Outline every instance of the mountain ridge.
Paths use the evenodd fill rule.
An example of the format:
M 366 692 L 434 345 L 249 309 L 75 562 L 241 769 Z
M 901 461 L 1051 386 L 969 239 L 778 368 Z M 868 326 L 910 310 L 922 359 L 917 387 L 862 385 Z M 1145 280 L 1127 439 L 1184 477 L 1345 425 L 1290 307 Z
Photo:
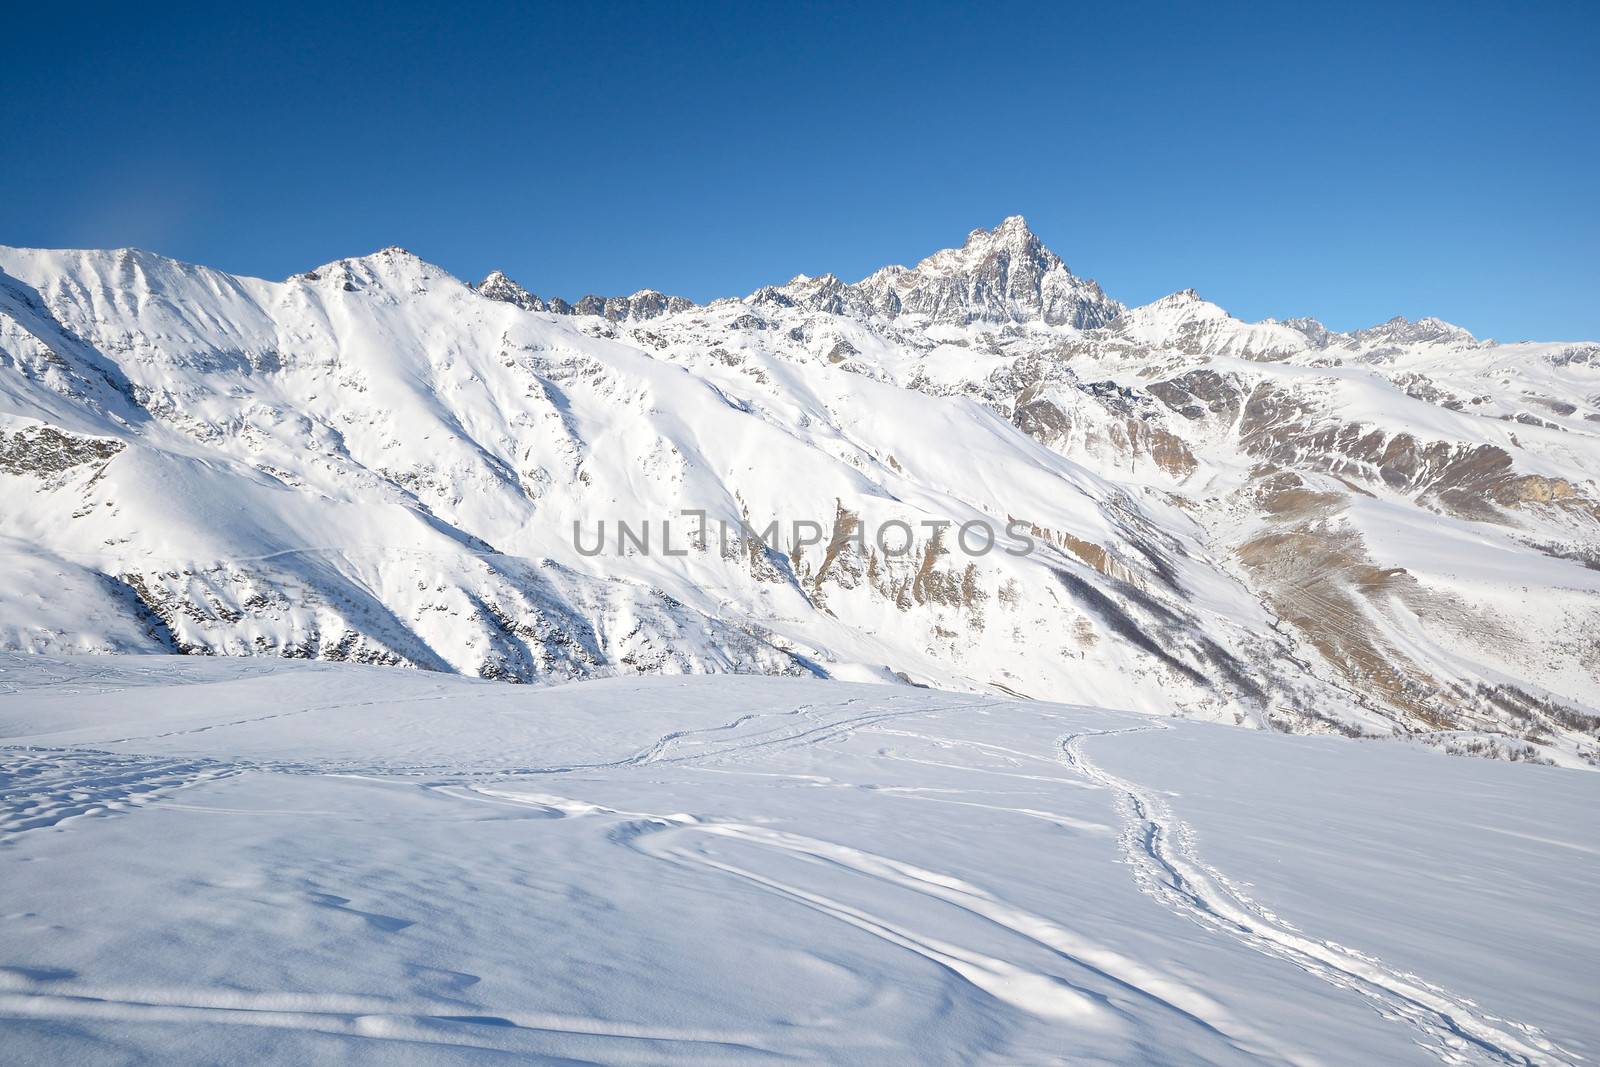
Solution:
M 729 301 L 757 302 L 776 293 L 819 310 L 842 310 L 846 305 L 814 294 L 846 291 L 883 293 L 921 273 L 970 274 L 974 266 L 962 258 L 964 254 L 1029 258 L 1049 269 L 1059 269 L 1091 290 L 1117 311 L 1094 321 L 1105 326 L 1130 309 L 1164 306 L 1182 299 L 1198 300 L 1220 311 L 1221 307 L 1202 299 L 1193 287 L 1182 289 L 1135 307 L 1108 298 L 1095 280 L 1072 274 L 1062 259 L 1033 232 L 1022 215 L 1012 215 L 988 231 L 980 227 L 971 230 L 963 244 L 933 251 L 911 267 L 890 263 L 871 272 L 855 283 L 845 283 L 830 271 L 818 276 L 798 275 L 781 284 L 763 286 L 744 296 L 722 296 L 702 304 L 646 286 L 626 295 L 586 294 L 573 303 L 556 296 L 547 300 L 531 292 L 500 269 L 494 269 L 474 284 L 401 245 L 390 245 L 363 255 L 341 257 L 277 281 L 257 276 L 234 274 L 139 247 L 56 249 L 0 245 L 9 252 L 108 256 L 171 268 L 200 270 L 228 278 L 283 284 L 299 280 L 312 281 L 365 262 L 412 261 L 432 276 L 446 276 L 486 296 L 534 311 L 629 319 L 643 319 Z M 1431 315 L 1413 321 L 1398 314 L 1382 322 L 1345 331 L 1333 331 L 1314 318 L 1266 319 L 1245 325 L 1302 325 L 1314 333 L 1326 333 L 1338 338 L 1478 340 L 1463 327 Z M 1008 321 L 1092 326 L 1041 317 L 1011 317 Z M 865 306 L 874 308 L 893 297 L 865 298 Z M 984 321 L 974 308 L 962 308 L 971 321 Z M 850 309 L 859 312 L 864 306 L 859 301 Z
M 398 247 L 336 261 L 276 283 L 137 253 L 0 250 L 0 486 L 18 504 L 0 519 L 0 550 L 17 563 L 0 587 L 0 647 L 52 651 L 174 651 L 366 660 L 524 681 L 622 672 L 741 671 L 792 673 L 1076 699 L 1281 729 L 1411 737 L 1448 749 L 1585 765 L 1596 753 L 1600 520 L 1600 345 L 1488 343 L 1433 319 L 1337 334 L 1312 321 L 1243 323 L 1188 289 L 1135 309 L 1115 303 L 1012 218 L 907 267 L 884 268 L 851 285 L 824 274 L 701 305 L 655 292 L 545 302 L 496 272 L 474 286 Z M 577 552 L 574 527 L 672 522 L 687 508 L 736 532 L 688 555 Z M 973 522 L 1028 531 L 1033 554 L 967 556 L 950 531 Z M 852 534 L 897 523 L 915 532 L 904 556 Z M 812 545 L 785 526 L 798 520 L 822 529 Z M 747 536 L 778 522 L 775 544 Z

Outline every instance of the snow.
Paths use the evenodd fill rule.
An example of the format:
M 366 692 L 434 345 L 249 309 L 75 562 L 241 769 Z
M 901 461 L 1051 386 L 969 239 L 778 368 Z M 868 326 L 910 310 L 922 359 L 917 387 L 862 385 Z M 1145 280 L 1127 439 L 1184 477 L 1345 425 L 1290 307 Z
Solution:
M 979 589 L 988 604 L 1014 578 L 1026 604 L 1007 625 L 982 628 L 975 612 L 953 604 L 906 611 L 864 583 L 828 592 L 827 612 L 801 576 L 770 584 L 718 555 L 582 558 L 571 545 L 573 522 L 657 520 L 704 508 L 714 522 L 831 521 L 842 505 L 866 523 L 987 520 L 997 530 L 1013 515 L 1111 548 L 1132 538 L 1117 485 L 1026 437 L 1003 418 L 963 396 L 930 396 L 848 373 L 810 374 L 751 339 L 744 350 L 772 387 L 735 372 L 715 377 L 630 344 L 584 332 L 590 322 L 537 314 L 479 296 L 444 273 L 396 249 L 328 265 L 283 283 L 238 279 L 135 252 L 65 253 L 5 250 L 5 271 L 55 302 L 52 311 L 107 352 L 131 345 L 123 369 L 161 418 L 145 417 L 136 434 L 91 404 L 75 404 L 70 429 L 113 436 L 129 447 L 101 476 L 87 466 L 43 490 L 24 474 L 14 480 L 21 506 L 0 516 L 0 536 L 40 547 L 83 571 L 139 578 L 174 607 L 163 617 L 176 643 L 231 654 L 301 650 L 320 656 L 346 631 L 362 636 L 361 656 L 465 672 L 541 676 L 545 650 L 484 620 L 486 602 L 529 629 L 551 618 L 594 662 L 561 669 L 596 674 L 630 661 L 660 670 L 794 670 L 793 649 L 833 677 L 907 676 L 960 689 L 1008 676 L 1020 691 L 1079 695 L 1087 672 L 1054 662 L 1077 612 L 1063 618 L 1052 568 L 1063 565 L 1100 579 L 1076 560 L 1029 567 L 999 557 L 984 561 Z M 132 625 L 74 635 L 38 609 L 39 586 L 0 581 L 0 646 L 45 651 L 159 651 L 162 642 L 127 638 Z M 0 418 L 51 409 L 61 398 L 22 374 L 0 379 Z M 1108 662 L 1093 682 L 1127 705 L 1158 697 L 1164 684 Z M 1210 713 L 1234 717 L 1230 697 L 1205 694 Z M 651 649 L 624 644 L 645 617 Z M 738 637 L 682 640 L 674 635 L 721 629 Z M 1261 614 L 1249 600 L 1233 607 L 1246 620 Z M 908 582 L 921 556 L 897 567 Z
M 1334 335 L 1313 323 L 1244 323 L 1189 291 L 1129 310 L 1078 275 L 1013 217 L 955 247 L 847 286 L 829 274 L 698 308 L 651 295 L 619 317 L 544 311 L 503 276 L 475 289 L 399 248 L 334 262 L 280 282 L 244 278 L 138 251 L 0 250 L 0 560 L 0 648 L 50 653 L 153 652 L 354 660 L 529 682 L 647 672 L 804 673 L 1179 713 L 1246 726 L 1404 734 L 1450 722 L 1453 742 L 1572 765 L 1599 762 L 1595 629 L 1600 626 L 1600 349 L 1554 344 L 1493 345 L 1431 320 Z M 779 539 L 772 552 L 578 553 L 573 524 L 679 521 L 684 510 L 705 511 L 711 524 L 823 523 L 1024 523 L 1048 532 L 1034 556 L 968 558 L 926 537 L 902 560 Z M 1349 547 L 1342 589 L 1308 592 L 1242 560 L 1246 548 L 1278 536 Z M 1337 596 L 1373 646 L 1343 660 L 1305 619 L 1280 619 L 1285 599 Z M 1295 515 L 1280 474 L 1327 498 L 1316 515 Z M 1403 602 L 1360 577 L 1397 572 L 1424 593 Z M 1418 715 L 1415 693 L 1445 692 L 1446 715 Z M 1181 384 L 1196 375 L 1215 379 L 1203 404 Z
M 1600 861 L 1592 818 L 1600 776 L 1456 758 L 1404 743 L 1289 737 L 1100 709 L 915 689 L 763 677 L 621 678 L 536 688 L 360 665 L 165 657 L 59 658 L 0 654 L 0 885 L 0 1060 L 21 1063 L 475 1063 L 479 1062 L 762 1063 L 1576 1064 L 1600 1056 L 1593 897 Z

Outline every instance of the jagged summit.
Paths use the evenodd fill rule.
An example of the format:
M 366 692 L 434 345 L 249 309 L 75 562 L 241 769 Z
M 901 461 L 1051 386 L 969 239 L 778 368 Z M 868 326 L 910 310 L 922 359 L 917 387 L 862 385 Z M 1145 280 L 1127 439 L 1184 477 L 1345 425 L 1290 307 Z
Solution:
M 1333 331 L 1312 317 L 1246 323 L 1187 287 L 1131 311 L 1108 296 L 1094 280 L 1074 275 L 1059 255 L 1046 246 L 1021 215 L 1010 215 L 992 228 L 971 229 L 960 246 L 937 250 L 911 266 L 889 265 L 850 285 L 831 272 L 813 276 L 801 272 L 782 285 L 764 287 L 735 304 L 794 308 L 844 316 L 867 322 L 908 320 L 930 326 L 984 323 L 1073 327 L 1079 330 L 1112 329 L 1138 343 L 1200 353 L 1268 355 L 1336 348 L 1357 351 L 1383 351 L 1395 345 L 1425 344 L 1481 345 L 1469 330 L 1432 316 L 1412 321 L 1400 315 L 1378 325 L 1346 333 Z M 573 304 L 559 297 L 541 298 L 497 269 L 470 287 L 481 296 L 535 312 L 604 318 L 614 322 L 638 322 L 701 308 L 688 299 L 645 287 L 627 296 L 586 295 Z M 334 282 L 350 292 L 397 283 L 412 288 L 452 276 L 401 246 L 390 246 L 364 256 L 340 259 L 288 279 L 294 282 Z M 77 253 L 108 258 L 116 265 L 160 272 L 203 270 L 141 249 Z
M 1093 281 L 1073 275 L 1061 259 L 1031 231 L 1022 216 L 1014 214 L 992 229 L 973 229 L 959 248 L 947 248 L 930 254 L 911 268 L 895 265 L 882 268 L 851 286 L 829 273 L 815 278 L 800 275 L 784 286 L 760 290 L 750 298 L 755 302 L 776 301 L 834 313 L 891 320 L 912 315 L 928 322 L 963 325 L 974 322 L 1031 323 L 1092 328 L 1112 322 L 1123 309 Z
M 1362 344 L 1388 343 L 1393 344 L 1439 343 L 1463 344 L 1476 344 L 1477 338 L 1466 329 L 1433 316 L 1427 316 L 1413 322 L 1402 316 L 1396 316 L 1385 322 L 1356 332 L 1351 335 Z
M 480 295 L 514 305 L 530 311 L 548 311 L 549 307 L 547 303 L 498 270 L 494 270 L 473 287 Z
M 473 287 L 481 296 L 515 305 L 526 310 L 568 315 L 595 315 L 615 321 L 638 321 L 687 310 L 696 306 L 686 298 L 667 295 L 653 289 L 641 289 L 629 296 L 617 297 L 585 296 L 573 305 L 558 297 L 545 301 L 496 269 Z
M 743 304 L 798 308 L 870 321 L 914 320 L 926 325 L 983 323 L 1058 326 L 1087 330 L 1122 326 L 1122 332 L 1138 334 L 1141 343 L 1193 349 L 1194 319 L 1212 320 L 1220 333 L 1249 332 L 1248 341 L 1215 336 L 1200 347 L 1207 351 L 1284 351 L 1335 348 L 1374 351 L 1401 344 L 1484 344 L 1468 330 L 1430 315 L 1414 321 L 1398 316 L 1377 325 L 1346 333 L 1333 331 L 1312 317 L 1244 323 L 1191 288 L 1179 290 L 1130 312 L 1092 280 L 1073 274 L 1061 257 L 1041 241 L 1022 215 L 1009 215 L 994 227 L 971 229 L 960 246 L 937 250 L 911 266 L 889 265 L 850 285 L 833 273 L 797 274 L 783 285 L 763 287 L 742 300 Z M 627 296 L 586 295 L 573 304 L 559 297 L 542 298 L 497 269 L 469 287 L 480 295 L 534 312 L 600 317 L 616 322 L 642 321 L 703 307 L 687 299 L 647 287 Z M 362 256 L 343 258 L 291 277 L 288 282 L 334 282 L 351 291 L 397 283 L 413 288 L 452 275 L 396 244 Z M 206 270 L 141 248 L 51 253 L 59 256 L 102 257 L 108 267 L 166 274 Z
M 1052 265 L 1064 265 L 1058 256 L 1044 245 L 1020 214 L 1006 218 L 992 229 L 977 228 L 970 231 L 960 248 L 942 249 L 926 257 L 916 265 L 916 271 L 946 271 L 968 268 L 981 262 L 987 257 L 1004 254 L 1033 259 Z M 904 267 L 892 266 L 884 270 L 899 271 Z
M 1045 246 L 1020 215 L 1010 216 L 992 229 L 973 229 L 960 247 L 936 251 L 910 268 L 893 264 L 849 285 L 832 273 L 796 275 L 783 285 L 763 287 L 746 298 L 746 303 L 805 309 L 866 319 L 894 319 L 912 315 L 931 323 L 1033 323 L 1090 329 L 1110 323 L 1124 310 L 1092 280 L 1074 276 L 1059 256 Z M 533 310 L 562 314 L 597 315 L 616 321 L 644 320 L 697 307 L 693 302 L 646 288 L 626 297 L 586 296 L 572 305 L 558 298 L 541 299 L 496 270 L 474 287 L 481 295 Z
M 1284 320 L 1281 324 L 1297 331 L 1304 335 L 1313 348 L 1326 348 L 1344 335 L 1332 331 L 1319 320 L 1308 316 L 1300 316 Z
M 991 237 L 1009 238 L 1013 237 L 1036 240 L 1024 216 L 1019 214 L 1008 216 L 996 227 L 987 234 Z M 969 240 L 973 237 L 984 233 L 981 228 L 977 228 L 969 236 Z
M 498 269 L 469 287 L 480 295 L 532 311 L 566 315 L 594 315 L 618 322 L 642 321 L 726 302 L 799 308 L 869 321 L 913 318 L 926 325 L 983 323 L 1064 326 L 1085 330 L 1115 326 L 1133 312 L 1107 295 L 1094 280 L 1074 275 L 1059 255 L 1046 246 L 1021 215 L 1010 215 L 992 228 L 971 229 L 960 246 L 937 250 L 911 266 L 889 265 L 850 285 L 829 271 L 815 276 L 799 273 L 782 285 L 764 287 L 744 298 L 703 305 L 647 287 L 626 296 L 586 295 L 573 304 L 559 297 L 541 298 Z M 1229 321 L 1253 334 L 1244 349 L 1254 349 L 1265 341 L 1273 351 L 1312 349 L 1382 350 L 1395 345 L 1421 344 L 1481 346 L 1487 343 L 1462 327 L 1430 315 L 1414 321 L 1402 316 L 1363 329 L 1338 333 L 1311 316 L 1247 324 L 1187 287 L 1136 309 L 1128 329 L 1142 323 L 1141 343 L 1189 348 L 1193 341 L 1188 324 L 1194 317 Z M 454 276 L 402 246 L 392 245 L 365 255 L 338 259 L 285 279 L 289 283 L 331 282 L 351 292 L 393 285 L 414 288 Z M 138 247 L 97 250 L 55 250 L 14 247 L 10 251 L 40 255 L 105 273 L 128 272 L 131 285 L 155 285 L 199 273 L 234 284 L 235 277 Z M 1205 350 L 1226 351 L 1237 346 L 1216 337 Z M 1153 323 L 1152 317 L 1184 320 Z

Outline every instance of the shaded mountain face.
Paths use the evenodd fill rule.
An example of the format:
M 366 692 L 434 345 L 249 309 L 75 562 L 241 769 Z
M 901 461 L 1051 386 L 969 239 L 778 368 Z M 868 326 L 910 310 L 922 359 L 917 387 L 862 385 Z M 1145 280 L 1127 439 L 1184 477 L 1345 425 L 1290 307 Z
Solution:
M 647 290 L 624 297 L 542 300 L 498 272 L 471 287 L 398 248 L 330 264 L 280 283 L 236 277 L 138 252 L 0 251 L 0 648 L 55 652 L 156 651 L 360 660 L 524 682 L 631 672 L 803 673 L 1085 702 L 1292 730 L 1411 737 L 1446 749 L 1582 765 L 1596 760 L 1600 686 L 1600 344 L 1493 344 L 1431 318 L 1341 334 L 1309 319 L 1245 324 L 1190 290 L 1129 310 L 1074 273 L 1015 217 L 909 267 L 887 267 L 852 285 L 825 274 L 702 306 Z

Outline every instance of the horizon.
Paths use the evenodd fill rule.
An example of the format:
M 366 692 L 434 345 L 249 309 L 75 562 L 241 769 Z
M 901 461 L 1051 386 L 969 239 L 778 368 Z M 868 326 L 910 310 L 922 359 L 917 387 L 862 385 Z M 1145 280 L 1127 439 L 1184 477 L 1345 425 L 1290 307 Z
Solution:
M 184 265 L 220 271 L 230 276 L 280 285 L 343 261 L 369 259 L 390 251 L 403 252 L 474 290 L 496 273 L 536 296 L 546 299 L 560 298 L 574 304 L 588 296 L 629 297 L 651 292 L 674 298 L 684 295 L 652 285 L 625 292 L 588 292 L 538 291 L 522 284 L 521 280 L 501 268 L 491 267 L 476 276 L 465 276 L 403 245 L 389 244 L 368 252 L 337 257 L 276 278 L 224 270 L 212 264 L 179 258 L 156 250 L 133 245 L 104 248 L 85 247 L 63 248 L 5 245 L 0 246 L 40 252 L 136 252 Z M 1352 326 L 1334 327 L 1314 314 L 1248 319 L 1189 285 L 1137 304 L 1124 300 L 1092 274 L 1074 270 L 1066 263 L 1073 276 L 1100 284 L 1106 295 L 1130 311 L 1177 296 L 1188 295 L 1221 308 L 1236 320 L 1252 323 L 1310 319 L 1338 333 L 1349 334 L 1397 321 L 1418 322 L 1432 319 L 1465 329 L 1465 325 L 1428 312 L 1414 317 L 1398 314 Z M 1021 219 L 1025 229 L 1038 239 L 1045 249 L 1066 260 L 1022 215 L 1009 215 L 990 227 L 971 227 L 961 242 L 950 243 L 904 262 L 886 262 L 859 276 L 845 276 L 829 270 L 814 274 L 797 273 L 758 285 L 746 292 L 721 294 L 704 300 L 691 301 L 701 308 L 726 300 L 743 301 L 764 288 L 779 287 L 797 280 L 835 275 L 847 285 L 856 284 L 887 268 L 913 268 L 925 258 L 961 247 L 966 239 L 981 232 L 991 233 L 1013 219 Z M 1579 337 L 1533 337 L 1501 338 L 1480 334 L 1468 328 L 1477 341 L 1498 343 L 1588 341 Z
M 648 287 L 702 302 L 806 274 L 855 278 L 957 243 L 970 228 L 1020 213 L 1071 268 L 1132 307 L 1192 287 L 1245 321 L 1313 317 L 1337 330 L 1432 315 L 1499 339 L 1600 338 L 1600 211 L 1587 176 L 1600 167 L 1600 8 L 1554 1 L 1523 8 L 1371 5 L 1274 13 L 1235 3 L 1197 12 L 1174 5 L 980 12 L 953 5 L 757 10 L 719 4 L 690 15 L 646 6 L 483 8 L 469 18 L 402 3 L 376 19 L 359 10 L 308 4 L 226 14 L 181 4 L 150 13 L 69 5 L 14 14 L 1 75 L 16 101 L 49 100 L 13 109 L 0 194 L 0 244 L 52 248 L 133 246 L 240 275 L 279 279 L 364 249 L 400 245 L 466 279 L 500 269 L 535 293 L 629 293 Z

